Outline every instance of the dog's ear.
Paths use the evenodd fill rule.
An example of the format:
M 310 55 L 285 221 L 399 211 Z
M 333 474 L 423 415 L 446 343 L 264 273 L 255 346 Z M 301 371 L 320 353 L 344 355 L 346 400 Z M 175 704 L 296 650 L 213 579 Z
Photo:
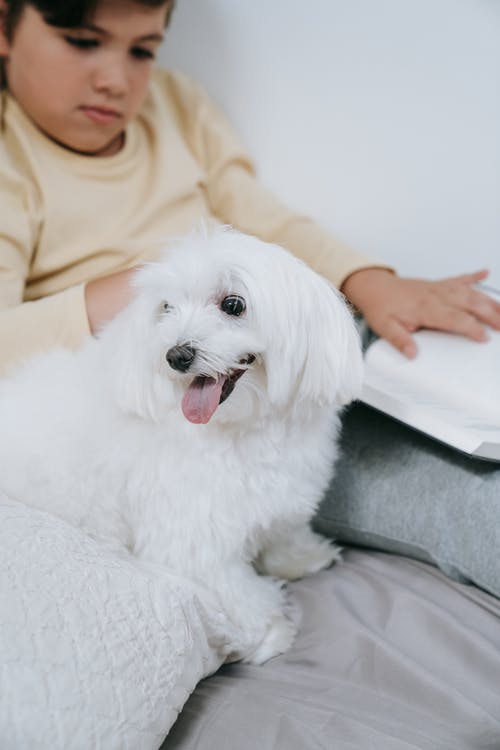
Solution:
M 294 260 L 293 264 L 289 264 L 280 284 L 274 287 L 274 302 L 276 319 L 279 323 L 266 356 L 266 366 L 270 399 L 276 403 L 286 403 L 291 399 L 327 404 L 345 405 L 360 395 L 363 373 L 363 363 L 359 336 L 351 313 L 342 295 L 325 280 L 302 263 Z M 273 327 L 270 320 L 269 329 Z
M 152 333 L 154 325 L 154 314 L 147 294 L 140 293 L 145 281 L 141 278 L 134 286 L 138 287 L 135 298 L 103 331 L 102 336 L 107 338 L 106 350 L 109 364 L 108 369 L 109 376 L 112 380 L 111 384 L 117 403 L 123 412 L 136 415 L 142 418 L 155 420 L 159 419 L 159 404 L 155 387 L 156 375 L 158 368 L 156 360 L 158 355 L 155 349 Z

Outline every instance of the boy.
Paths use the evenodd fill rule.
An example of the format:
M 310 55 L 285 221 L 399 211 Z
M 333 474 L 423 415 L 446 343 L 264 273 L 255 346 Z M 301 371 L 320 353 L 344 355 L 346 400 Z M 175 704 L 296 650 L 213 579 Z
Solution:
M 70 3 L 54 0 L 0 0 L 3 31 L 0 42 L 5 78 L 1 168 L 3 178 L 0 295 L 3 312 L 0 316 L 1 366 L 55 344 L 76 346 L 129 301 L 128 269 L 159 252 L 154 240 L 188 231 L 200 217 L 211 217 L 290 248 L 338 285 L 378 334 L 387 338 L 410 357 L 416 352 L 409 332 L 423 326 L 454 330 L 481 341 L 485 336 L 483 322 L 500 328 L 500 307 L 471 287 L 485 272 L 434 283 L 400 278 L 334 241 L 311 222 L 288 212 L 256 184 L 250 164 L 230 129 L 203 94 L 183 78 L 161 75 L 152 80 L 154 56 L 172 11 L 172 0 L 77 2 Z

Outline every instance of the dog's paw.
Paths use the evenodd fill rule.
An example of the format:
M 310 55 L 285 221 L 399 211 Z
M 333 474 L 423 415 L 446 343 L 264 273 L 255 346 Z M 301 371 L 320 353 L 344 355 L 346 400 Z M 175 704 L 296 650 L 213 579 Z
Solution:
M 291 647 L 295 638 L 297 630 L 293 622 L 283 615 L 274 615 L 265 635 L 262 640 L 254 650 L 243 657 L 243 662 L 260 665 L 277 655 L 284 653 Z
M 308 527 L 304 526 L 284 540 L 280 539 L 277 543 L 272 543 L 260 554 L 256 567 L 261 572 L 279 578 L 289 580 L 296 580 L 306 575 L 315 573 L 330 566 L 341 559 L 341 549 L 335 545 L 329 540 L 311 531 Z
M 341 548 L 337 546 L 330 541 L 317 536 L 317 542 L 313 545 L 308 545 L 307 548 L 300 550 L 295 550 L 295 556 L 288 561 L 283 573 L 288 580 L 295 580 L 311 574 L 317 573 L 321 570 L 328 568 L 335 563 L 341 560 Z

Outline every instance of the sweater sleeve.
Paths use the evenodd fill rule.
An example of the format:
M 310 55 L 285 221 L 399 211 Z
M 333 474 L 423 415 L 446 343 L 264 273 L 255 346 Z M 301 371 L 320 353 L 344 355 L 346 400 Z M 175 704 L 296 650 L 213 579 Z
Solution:
M 8 168 L 0 169 L 0 374 L 4 373 L 12 366 L 35 354 L 58 345 L 72 347 L 78 346 L 89 332 L 84 297 L 84 285 L 76 286 L 39 300 L 25 301 L 25 289 L 31 262 L 36 249 L 39 226 L 39 211 L 27 181 Z
M 387 267 L 385 264 L 363 255 L 337 239 L 315 221 L 308 217 L 292 211 L 286 207 L 256 179 L 254 168 L 233 128 L 205 94 L 194 84 L 185 82 L 190 121 L 194 124 L 191 133 L 191 146 L 197 158 L 204 167 L 207 176 L 206 181 L 207 200 L 213 213 L 219 220 L 240 230 L 285 247 L 331 281 L 338 288 L 353 271 L 371 267 Z

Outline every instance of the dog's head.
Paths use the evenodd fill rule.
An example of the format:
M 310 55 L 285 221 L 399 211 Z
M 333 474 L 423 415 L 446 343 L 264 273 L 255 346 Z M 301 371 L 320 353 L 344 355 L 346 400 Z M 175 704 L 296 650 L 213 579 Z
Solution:
M 191 236 L 177 243 L 161 262 L 148 264 L 136 275 L 137 298 L 117 318 L 103 335 L 111 344 L 118 374 L 117 395 L 123 410 L 158 420 L 174 402 L 190 422 L 236 421 L 303 403 L 344 405 L 359 394 L 362 376 L 362 361 L 358 337 L 352 318 L 342 297 L 321 277 L 282 248 L 226 228 L 204 236 Z

